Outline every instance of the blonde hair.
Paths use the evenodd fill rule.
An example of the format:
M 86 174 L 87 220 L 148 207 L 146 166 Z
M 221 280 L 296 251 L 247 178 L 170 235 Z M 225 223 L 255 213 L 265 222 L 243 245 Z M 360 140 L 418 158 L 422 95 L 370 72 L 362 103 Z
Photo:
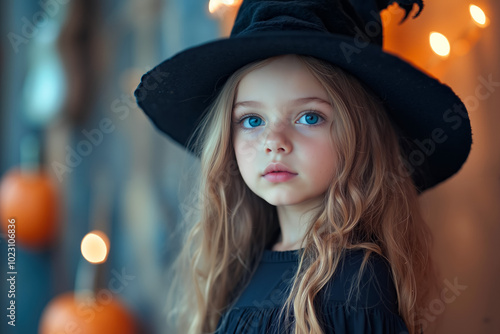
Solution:
M 383 256 L 390 264 L 398 298 L 399 311 L 411 334 L 418 333 L 417 310 L 427 302 L 428 293 L 435 277 L 430 257 L 431 235 L 419 211 L 416 190 L 409 173 L 400 173 L 404 160 L 400 151 L 398 138 L 381 102 L 355 78 L 328 63 L 311 57 L 297 56 L 328 92 L 335 115 L 331 135 L 337 147 L 338 162 L 333 181 L 318 212 L 310 222 L 302 245 L 304 249 L 291 291 L 281 311 L 288 315 L 291 307 L 294 317 L 294 333 L 322 333 L 320 322 L 314 307 L 315 298 L 335 272 L 345 249 L 365 249 L 365 255 L 358 277 L 358 284 L 371 252 Z M 172 282 L 167 305 L 170 325 L 180 333 L 198 334 L 214 332 L 222 313 L 229 309 L 249 282 L 259 262 L 265 247 L 279 231 L 276 209 L 250 191 L 239 174 L 232 143 L 231 115 L 238 83 L 245 74 L 270 62 L 272 58 L 242 67 L 227 80 L 199 128 L 199 140 L 194 144 L 201 157 L 200 189 L 189 210 L 197 212 L 198 217 L 190 227 L 172 272 Z

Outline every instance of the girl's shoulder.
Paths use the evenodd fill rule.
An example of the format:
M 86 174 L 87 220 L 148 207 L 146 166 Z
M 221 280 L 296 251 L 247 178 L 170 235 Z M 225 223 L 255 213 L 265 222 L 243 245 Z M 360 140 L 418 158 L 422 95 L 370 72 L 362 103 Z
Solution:
M 323 297 L 326 304 L 334 305 L 341 303 L 345 306 L 357 309 L 362 308 L 364 309 L 381 307 L 393 313 L 397 313 L 397 295 L 392 275 L 391 267 L 385 258 L 380 255 L 373 252 L 370 253 L 363 268 L 362 265 L 367 251 L 360 249 L 355 250 L 346 250 L 344 255 L 337 268 L 334 275 L 323 289 Z

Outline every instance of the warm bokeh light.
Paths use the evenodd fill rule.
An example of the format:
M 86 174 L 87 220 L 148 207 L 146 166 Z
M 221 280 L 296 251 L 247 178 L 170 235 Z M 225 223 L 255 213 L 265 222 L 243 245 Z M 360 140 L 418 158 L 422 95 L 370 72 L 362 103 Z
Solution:
M 475 23 L 482 27 L 486 26 L 487 24 L 487 18 L 483 10 L 479 7 L 475 5 L 470 5 L 469 8 L 470 14 Z
M 82 240 L 81 245 L 81 251 L 84 258 L 88 261 L 92 263 L 100 263 L 105 262 L 108 254 L 109 246 L 109 240 L 106 235 L 102 232 L 98 231 L 92 231 L 85 236 Z
M 240 0 L 210 0 L 209 5 L 209 11 L 210 13 L 214 13 L 219 10 L 222 6 L 237 6 L 242 1 Z
M 429 39 L 430 44 L 433 51 L 437 54 L 444 57 L 448 56 L 450 52 L 450 44 L 447 38 L 442 34 L 435 32 L 431 32 Z

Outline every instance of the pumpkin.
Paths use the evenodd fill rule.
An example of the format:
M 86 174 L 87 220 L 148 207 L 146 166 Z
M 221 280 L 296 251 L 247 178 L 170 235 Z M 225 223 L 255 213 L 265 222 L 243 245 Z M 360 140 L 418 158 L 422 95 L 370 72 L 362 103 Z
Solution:
M 77 294 L 70 292 L 60 295 L 53 299 L 46 307 L 41 317 L 39 328 L 39 334 L 77 333 L 82 334 L 136 334 L 135 322 L 132 316 L 117 298 L 117 296 L 113 294 L 108 290 L 102 289 L 96 295 L 92 294 Z
M 12 169 L 4 175 L 0 183 L 0 215 L 2 232 L 10 236 L 15 229 L 15 240 L 17 244 L 27 248 L 36 249 L 47 246 L 54 238 L 58 225 L 58 197 L 56 187 L 49 174 L 42 170 L 28 170 Z

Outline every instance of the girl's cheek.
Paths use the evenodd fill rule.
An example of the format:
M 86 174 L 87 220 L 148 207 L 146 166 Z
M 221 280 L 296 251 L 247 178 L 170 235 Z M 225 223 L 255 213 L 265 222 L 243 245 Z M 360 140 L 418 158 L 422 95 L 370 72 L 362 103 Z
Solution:
M 254 140 L 245 139 L 241 138 L 237 138 L 235 142 L 235 153 L 236 155 L 242 163 L 248 163 L 254 161 L 257 154 L 256 144 Z
M 235 138 L 236 140 L 240 142 L 240 146 L 244 146 L 246 147 L 253 146 L 257 146 L 263 140 L 264 136 L 264 130 L 260 128 L 256 128 L 258 129 L 246 130 L 241 130 L 241 129 L 236 133 Z
M 314 126 L 297 126 L 296 128 L 296 132 L 300 135 L 305 137 L 312 138 L 327 140 L 327 139 L 330 140 L 330 129 L 328 123 L 324 122 L 324 123 Z

